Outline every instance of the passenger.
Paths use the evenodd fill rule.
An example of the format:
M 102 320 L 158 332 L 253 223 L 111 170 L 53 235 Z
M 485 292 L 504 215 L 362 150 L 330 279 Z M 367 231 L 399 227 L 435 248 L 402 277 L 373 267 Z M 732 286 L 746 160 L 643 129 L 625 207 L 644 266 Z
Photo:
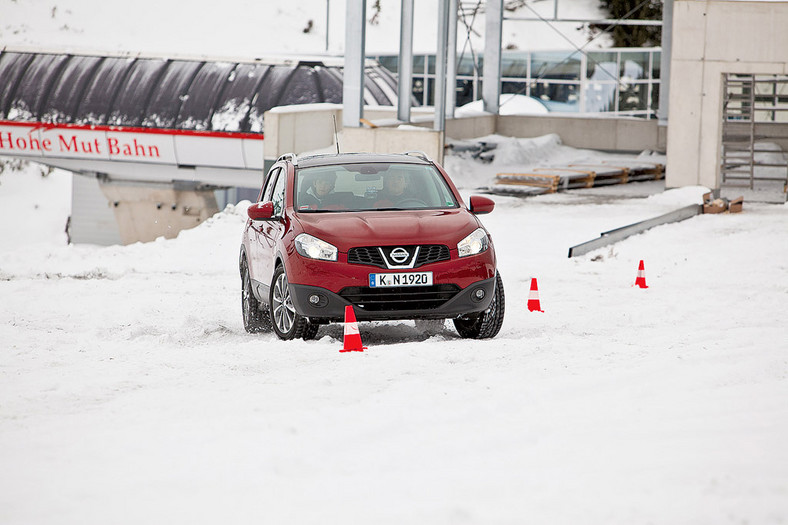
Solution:
M 323 204 L 325 200 L 334 190 L 336 179 L 336 174 L 331 172 L 328 172 L 319 174 L 315 177 L 307 191 L 300 195 L 298 209 L 317 209 Z

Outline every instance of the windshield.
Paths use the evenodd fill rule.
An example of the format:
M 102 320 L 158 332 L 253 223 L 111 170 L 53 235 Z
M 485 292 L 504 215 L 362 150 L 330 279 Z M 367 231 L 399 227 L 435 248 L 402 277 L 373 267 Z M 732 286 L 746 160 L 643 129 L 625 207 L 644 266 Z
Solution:
M 324 166 L 300 169 L 296 176 L 295 208 L 299 212 L 436 209 L 457 208 L 458 204 L 441 174 L 432 166 L 411 164 L 367 163 Z

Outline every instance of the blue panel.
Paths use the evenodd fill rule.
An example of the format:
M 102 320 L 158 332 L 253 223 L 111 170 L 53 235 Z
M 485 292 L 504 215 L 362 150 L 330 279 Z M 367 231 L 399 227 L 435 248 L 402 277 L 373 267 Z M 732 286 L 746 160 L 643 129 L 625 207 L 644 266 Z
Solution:
M 10 105 L 16 91 L 19 83 L 34 55 L 6 52 L 0 55 L 0 117 L 6 118 L 6 113 Z
M 98 67 L 87 87 L 82 101 L 78 107 L 73 122 L 80 124 L 91 124 L 98 125 L 107 123 L 111 104 L 115 94 L 119 88 L 127 72 L 134 63 L 136 59 L 126 58 L 106 58 Z
M 68 57 L 64 55 L 39 54 L 35 56 L 28 66 L 20 81 L 13 99 L 8 109 L 7 116 L 8 120 L 35 121 L 39 118 L 38 112 L 41 105 L 48 93 L 50 87 L 58 77 L 61 65 L 65 62 Z
M 142 121 L 142 126 L 161 128 L 173 128 L 190 85 L 202 63 L 194 61 L 174 61 L 169 64 L 166 71 L 154 88 Z
M 310 71 L 305 68 L 297 68 L 290 66 L 277 65 L 272 67 L 258 88 L 245 130 L 253 132 L 263 132 L 264 112 L 276 106 L 310 102 L 319 102 L 316 91 L 316 83 L 304 74 Z M 292 82 L 297 76 L 300 80 L 294 83 Z M 294 101 L 299 99 L 303 102 Z
M 96 70 L 103 59 L 99 57 L 83 56 L 72 56 L 64 67 L 59 78 L 53 85 L 49 94 L 40 111 L 40 121 L 50 123 L 69 123 L 75 121 L 76 112 L 83 97 L 86 89 Z
M 259 64 L 239 64 L 227 80 L 227 84 L 221 95 L 217 100 L 211 119 L 210 129 L 216 131 L 241 132 L 249 129 L 248 116 L 257 89 L 263 77 L 271 66 Z
M 181 106 L 176 122 L 176 129 L 208 130 L 210 125 L 210 118 L 213 113 L 216 102 L 225 87 L 229 84 L 228 79 L 235 67 L 236 63 L 220 62 L 209 62 L 204 64 L 195 77 Z
M 341 77 L 331 73 L 337 71 L 327 68 L 319 66 L 315 68 L 318 76 L 318 81 L 322 94 L 323 102 L 342 104 L 343 88 Z
M 131 67 L 113 101 L 107 123 L 111 125 L 134 126 L 140 126 L 150 96 L 168 62 L 163 59 L 138 59 Z

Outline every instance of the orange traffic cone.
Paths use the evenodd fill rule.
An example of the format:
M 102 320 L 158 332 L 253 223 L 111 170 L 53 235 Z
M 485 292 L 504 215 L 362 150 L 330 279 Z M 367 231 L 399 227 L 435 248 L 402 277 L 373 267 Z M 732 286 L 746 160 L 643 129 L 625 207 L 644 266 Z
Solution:
M 543 312 L 540 305 L 539 295 L 537 286 L 537 282 L 536 278 L 532 278 L 531 283 L 528 299 L 527 306 L 529 311 L 534 311 Z
M 344 348 L 339 352 L 362 351 L 367 347 L 363 347 L 358 326 L 352 305 L 347 305 L 345 309 L 344 336 Z
M 638 271 L 636 279 L 634 286 L 642 288 L 649 288 L 646 284 L 645 276 L 644 261 L 640 259 Z

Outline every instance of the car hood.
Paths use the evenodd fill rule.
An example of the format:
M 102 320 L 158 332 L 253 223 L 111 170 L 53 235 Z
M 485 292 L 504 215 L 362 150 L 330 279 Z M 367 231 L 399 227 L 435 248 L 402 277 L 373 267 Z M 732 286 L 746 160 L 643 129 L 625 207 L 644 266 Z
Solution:
M 437 210 L 336 213 L 298 213 L 298 220 L 306 232 L 334 245 L 342 252 L 347 252 L 350 248 L 359 246 L 431 244 L 444 244 L 455 250 L 457 243 L 479 226 L 474 216 L 463 209 Z

